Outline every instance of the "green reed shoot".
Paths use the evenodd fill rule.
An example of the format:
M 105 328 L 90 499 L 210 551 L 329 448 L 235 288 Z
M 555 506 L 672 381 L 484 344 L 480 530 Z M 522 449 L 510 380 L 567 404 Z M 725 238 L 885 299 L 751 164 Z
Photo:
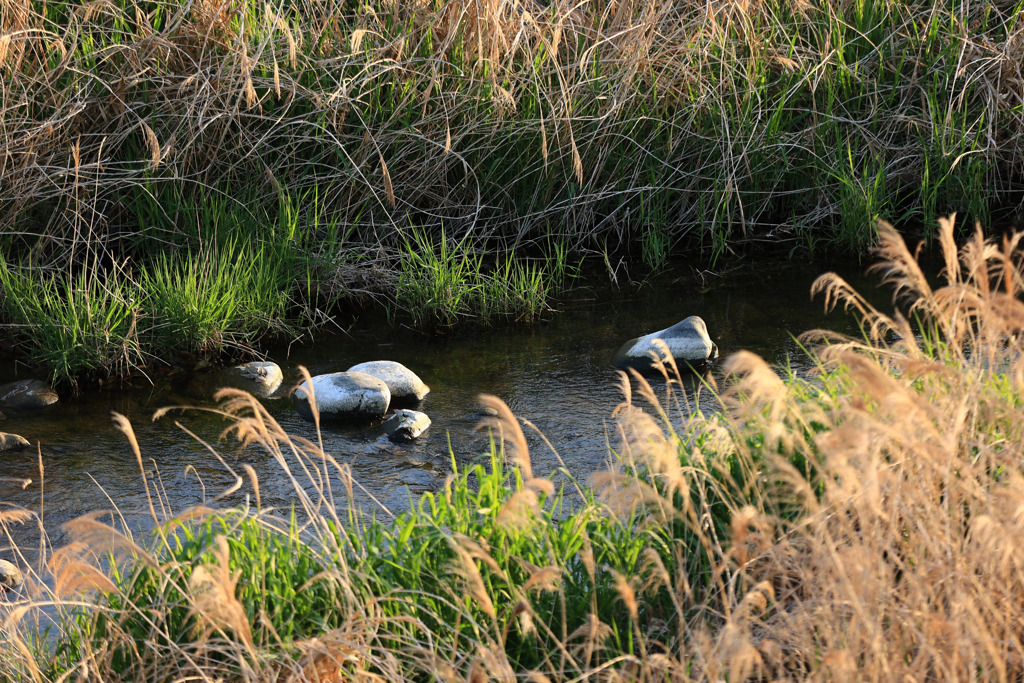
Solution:
M 55 382 L 75 384 L 79 378 L 123 374 L 144 363 L 144 345 L 140 342 L 141 330 L 147 322 L 139 316 L 144 309 L 146 293 L 119 268 L 102 269 L 95 263 L 73 275 L 10 266 L 0 258 L 0 286 L 4 294 L 0 301 L 17 346 L 21 348 L 31 363 L 48 371 Z

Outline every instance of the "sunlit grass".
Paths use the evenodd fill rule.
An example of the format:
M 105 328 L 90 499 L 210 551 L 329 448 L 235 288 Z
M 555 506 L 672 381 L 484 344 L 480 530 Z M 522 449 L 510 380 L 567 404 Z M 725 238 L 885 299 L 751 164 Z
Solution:
M 405 242 L 399 265 L 392 317 L 400 311 L 410 316 L 415 327 L 422 329 L 446 329 L 471 320 L 484 325 L 500 319 L 532 322 L 548 309 L 548 300 L 559 280 L 565 278 L 566 264 L 555 260 L 553 267 L 560 272 L 555 278 L 547 278 L 545 263 L 529 263 L 512 252 L 498 251 L 497 263 L 489 262 L 485 256 L 487 250 L 476 243 L 468 233 L 457 241 L 447 237 L 443 231 L 436 241 L 420 229 L 413 229 Z
M 154 347 L 165 353 L 179 351 L 208 354 L 229 347 L 248 349 L 258 336 L 272 329 L 285 327 L 288 311 L 288 294 L 293 284 L 293 276 L 284 257 L 261 248 L 250 248 L 231 241 L 210 251 L 196 255 L 187 253 L 180 258 L 159 254 L 144 272 L 140 286 L 148 293 L 148 306 L 154 322 L 151 330 Z
M 95 263 L 73 274 L 51 272 L 41 269 L 18 269 L 0 259 L 0 306 L 11 325 L 12 339 L 31 363 L 46 370 L 54 381 L 75 383 L 80 378 L 121 374 L 144 363 L 144 344 L 140 342 L 140 328 L 146 321 L 138 319 L 145 293 L 119 267 L 101 268 Z

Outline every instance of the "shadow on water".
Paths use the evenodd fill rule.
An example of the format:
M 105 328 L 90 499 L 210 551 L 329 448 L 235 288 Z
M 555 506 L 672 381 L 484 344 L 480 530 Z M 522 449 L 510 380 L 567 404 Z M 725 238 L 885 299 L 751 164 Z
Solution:
M 609 416 L 622 399 L 617 374 L 609 365 L 613 354 L 626 339 L 670 326 L 692 313 L 703 317 L 724 358 L 740 348 L 756 352 L 770 362 L 806 372 L 811 363 L 791 335 L 817 326 L 857 335 L 853 320 L 840 312 L 825 316 L 821 299 L 810 301 L 809 288 L 815 277 L 829 268 L 786 263 L 741 270 L 709 282 L 706 288 L 671 273 L 628 293 L 611 293 L 599 288 L 577 290 L 566 297 L 551 321 L 531 327 L 459 331 L 439 340 L 388 327 L 383 320 L 362 319 L 349 335 L 319 340 L 315 346 L 277 350 L 269 355 L 285 369 L 285 388 L 298 382 L 300 364 L 314 374 L 341 371 L 359 362 L 381 359 L 400 361 L 418 373 L 433 389 L 419 407 L 434 421 L 428 433 L 412 444 L 396 445 L 383 440 L 380 427 L 324 427 L 324 449 L 351 468 L 355 479 L 392 514 L 407 508 L 412 497 L 439 488 L 451 471 L 451 452 L 464 464 L 487 450 L 486 436 L 475 429 L 482 418 L 475 397 L 487 392 L 501 397 L 519 417 L 529 420 L 557 450 L 557 457 L 537 434 L 527 429 L 536 474 L 552 473 L 564 462 L 568 475 L 582 481 L 609 461 L 609 445 L 617 442 Z M 244 476 L 242 463 L 252 466 L 259 477 L 264 504 L 289 509 L 295 494 L 276 463 L 258 447 L 217 440 L 229 422 L 211 413 L 176 411 L 154 423 L 153 411 L 170 404 L 213 405 L 165 386 L 124 392 L 98 392 L 35 414 L 13 415 L 0 427 L 40 444 L 45 483 L 42 507 L 51 542 L 62 542 L 61 523 L 86 512 L 116 507 L 137 524 L 148 507 L 138 464 L 126 439 L 111 425 L 110 412 L 124 413 L 134 425 L 147 469 L 154 472 L 167 498 L 161 503 L 173 512 L 207 501 L 236 482 L 231 469 Z M 0 461 L 0 504 L 39 510 L 41 493 L 37 453 L 5 454 Z M 288 399 L 268 399 L 264 403 L 288 433 L 316 440 L 313 426 L 296 415 Z M 718 408 L 714 396 L 694 377 L 686 399 L 706 412 Z M 38 536 L 24 526 L 10 529 L 20 546 L 29 547 Z M 837 269 L 861 290 L 866 280 L 855 276 L 861 267 Z M 227 467 L 203 444 L 185 432 L 187 428 L 222 456 Z M 721 384 L 721 365 L 710 366 L 710 377 Z M 227 502 L 245 502 L 241 492 Z M 372 506 L 369 495 L 357 502 Z

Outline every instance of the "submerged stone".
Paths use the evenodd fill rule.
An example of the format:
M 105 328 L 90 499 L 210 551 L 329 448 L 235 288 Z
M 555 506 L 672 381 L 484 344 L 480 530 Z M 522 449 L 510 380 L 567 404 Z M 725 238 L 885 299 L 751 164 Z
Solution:
M 219 374 L 224 386 L 242 389 L 261 396 L 268 396 L 274 393 L 280 386 L 283 380 L 283 374 L 281 368 L 275 363 L 266 361 L 248 363 L 223 369 Z
M 312 421 L 313 415 L 310 404 L 310 380 L 312 383 L 312 392 L 322 420 L 371 421 L 381 418 L 387 412 L 391 397 L 390 391 L 383 380 L 361 372 L 350 371 L 315 376 L 299 385 L 292 394 L 293 402 L 297 411 L 303 418 Z
M 388 439 L 395 443 L 405 443 L 415 440 L 425 432 L 431 425 L 431 420 L 425 413 L 404 409 L 397 409 L 390 418 L 383 423 L 383 427 Z
M 651 369 L 655 363 L 655 359 L 664 360 L 666 348 L 669 355 L 677 362 L 682 362 L 693 365 L 699 365 L 718 358 L 718 347 L 709 337 L 705 322 L 698 316 L 690 316 L 682 321 L 668 328 L 633 339 L 625 343 L 614 356 L 613 365 L 618 369 L 632 368 L 643 370 Z
M 192 375 L 185 384 L 184 391 L 191 396 L 204 399 L 211 399 L 218 390 L 225 387 L 243 390 L 260 397 L 268 397 L 278 390 L 283 380 L 282 370 L 276 363 L 262 361 L 247 363 L 214 371 Z
M 0 406 L 7 408 L 22 410 L 31 410 L 43 408 L 58 402 L 59 397 L 55 390 L 48 384 L 39 380 L 29 379 L 1 385 L 0 390 Z
M 394 361 L 380 360 L 361 363 L 350 367 L 348 372 L 361 372 L 383 380 L 388 387 L 391 394 L 392 401 L 418 401 L 423 399 L 430 391 L 429 387 L 411 370 L 402 364 Z
M 31 443 L 26 439 L 19 435 L 0 432 L 0 452 L 8 452 L 31 447 Z
M 18 588 L 24 584 L 24 576 L 22 572 L 16 565 L 9 561 L 0 559 L 0 590 L 4 591 Z

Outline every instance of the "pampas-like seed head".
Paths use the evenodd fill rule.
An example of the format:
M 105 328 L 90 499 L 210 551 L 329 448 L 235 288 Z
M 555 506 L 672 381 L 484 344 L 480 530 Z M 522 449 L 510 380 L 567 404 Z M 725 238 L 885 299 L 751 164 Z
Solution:
M 485 419 L 481 424 L 481 428 L 496 431 L 500 442 L 508 448 L 513 462 L 518 465 L 525 481 L 533 479 L 532 466 L 526 438 L 518 421 L 505 402 L 493 395 L 482 394 L 477 398 L 480 404 L 494 412 L 496 416 Z

